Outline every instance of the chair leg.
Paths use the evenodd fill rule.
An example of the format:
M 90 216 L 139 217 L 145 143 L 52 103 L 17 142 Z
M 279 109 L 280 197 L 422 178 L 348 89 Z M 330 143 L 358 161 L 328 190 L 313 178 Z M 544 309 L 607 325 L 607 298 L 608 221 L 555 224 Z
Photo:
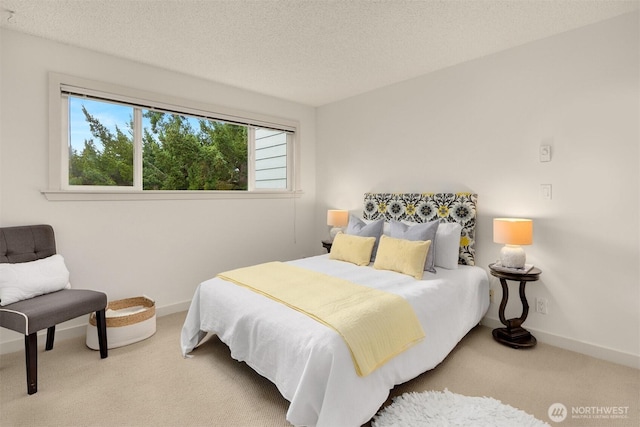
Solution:
M 50 327 L 47 330 L 47 336 L 45 350 L 48 351 L 52 349 L 53 347 L 55 335 L 55 325 Z
M 35 332 L 29 335 L 25 335 L 25 352 L 26 366 L 27 386 L 27 390 L 29 395 L 33 394 L 37 392 L 37 333 Z
M 106 323 L 105 309 L 102 310 L 96 311 L 96 322 L 99 344 L 100 354 L 101 358 L 108 358 L 107 332 Z

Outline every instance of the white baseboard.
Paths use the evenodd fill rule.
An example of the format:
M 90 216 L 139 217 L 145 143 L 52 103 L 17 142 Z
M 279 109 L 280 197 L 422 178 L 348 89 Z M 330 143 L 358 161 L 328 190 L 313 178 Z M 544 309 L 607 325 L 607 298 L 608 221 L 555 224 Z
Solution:
M 67 327 L 62 328 L 56 327 L 55 336 L 55 341 L 74 338 L 86 335 L 86 323 L 76 325 L 70 325 Z M 14 333 L 15 336 L 20 338 L 12 339 L 0 343 L 0 355 L 20 351 L 24 351 L 24 336 L 18 333 Z M 156 316 L 160 317 L 188 310 L 190 305 L 191 301 L 182 302 L 161 307 L 156 307 Z M 46 329 L 38 332 L 38 342 L 44 347 L 44 336 L 46 336 Z
M 190 300 L 179 303 L 177 303 L 161 307 L 156 307 L 156 311 L 157 317 L 161 317 L 165 316 L 179 312 L 186 312 L 189 308 L 192 300 Z
M 527 326 L 526 329 L 530 331 L 536 338 L 540 342 L 564 349 L 580 353 L 585 355 L 634 368 L 640 369 L 640 356 L 580 341 L 546 332 L 533 328 Z M 498 319 L 486 317 L 481 320 L 482 325 L 492 328 L 505 327 Z

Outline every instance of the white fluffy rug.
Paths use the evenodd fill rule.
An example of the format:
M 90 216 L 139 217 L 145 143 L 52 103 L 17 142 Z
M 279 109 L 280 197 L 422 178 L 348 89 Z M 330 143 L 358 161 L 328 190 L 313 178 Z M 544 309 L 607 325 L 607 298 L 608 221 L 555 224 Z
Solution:
M 406 393 L 393 399 L 393 403 L 388 406 L 375 416 L 372 422 L 372 427 L 390 427 L 451 426 L 457 426 L 526 427 L 550 426 L 549 425 L 520 410 L 504 404 L 495 399 L 487 397 L 469 397 L 449 392 L 446 388 L 443 392 L 434 391 Z

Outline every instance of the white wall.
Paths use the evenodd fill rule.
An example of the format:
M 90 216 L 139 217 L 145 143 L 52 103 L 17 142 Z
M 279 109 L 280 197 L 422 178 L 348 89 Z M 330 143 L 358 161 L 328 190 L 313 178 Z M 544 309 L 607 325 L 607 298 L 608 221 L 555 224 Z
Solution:
M 472 191 L 479 193 L 477 236 L 477 263 L 484 268 L 496 259 L 500 246 L 492 242 L 492 217 L 518 216 L 534 218 L 534 244 L 525 248 L 530 262 L 544 270 L 540 281 L 526 287 L 530 304 L 539 296 L 548 299 L 548 315 L 536 314 L 534 303 L 525 324 L 540 340 L 623 363 L 640 367 L 639 182 L 639 73 L 638 16 L 637 12 L 453 67 L 319 108 L 317 128 L 317 218 L 329 208 L 343 208 L 361 212 L 364 192 Z M 497 294 L 484 322 L 497 327 L 500 284 L 492 277 L 492 287 Z M 551 144 L 553 152 L 551 163 L 539 163 L 538 152 L 540 144 Z M 514 286 L 507 312 L 508 317 L 520 316 L 520 303 Z M 539 184 L 553 184 L 552 201 L 541 199 Z M 318 236 L 327 230 L 317 225 Z
M 526 287 L 530 303 L 538 296 L 549 299 L 549 314 L 543 315 L 531 311 L 525 325 L 541 340 L 636 366 L 640 357 L 639 146 L 638 17 L 635 13 L 470 62 L 323 107 L 314 109 L 269 97 L 1 29 L 0 34 L 0 226 L 47 222 L 56 228 L 59 252 L 66 257 L 74 286 L 106 290 L 111 300 L 145 293 L 156 299 L 160 311 L 185 308 L 199 282 L 224 269 L 271 259 L 287 259 L 323 252 L 317 241 L 328 233 L 324 221 L 327 207 L 360 210 L 364 191 L 473 191 L 479 193 L 477 261 L 483 268 L 495 259 L 500 246 L 491 242 L 491 219 L 496 216 L 521 216 L 534 218 L 534 244 L 526 248 L 530 260 L 544 271 L 540 281 Z M 48 187 L 47 71 L 54 71 L 223 106 L 299 120 L 303 196 L 297 200 L 285 199 L 106 202 L 48 202 L 39 191 Z M 21 337 L 0 329 L 0 352 L 23 346 Z M 544 143 L 553 146 L 553 162 L 539 163 L 538 148 Z M 497 296 L 484 322 L 497 326 L 498 283 L 491 281 Z M 539 185 L 553 184 L 553 199 L 547 202 L 539 197 Z M 520 315 L 516 297 L 508 307 L 509 316 Z
M 106 291 L 111 300 L 146 294 L 154 299 L 160 311 L 186 309 L 196 287 L 202 281 L 226 269 L 271 260 L 284 260 L 321 253 L 323 249 L 315 237 L 315 109 L 86 50 L 76 48 L 2 29 L 1 76 L 1 141 L 0 186 L 0 225 L 7 226 L 49 222 L 55 229 L 59 253 L 65 257 L 73 286 Z M 220 106 L 300 121 L 299 138 L 302 196 L 296 199 L 189 200 L 171 201 L 48 201 L 40 191 L 48 187 L 48 122 L 47 73 L 53 71 Z M 17 343 L 22 347 L 23 339 L 18 335 L 2 330 L 0 335 L 3 351 Z M 58 328 L 62 330 L 80 323 L 71 322 Z

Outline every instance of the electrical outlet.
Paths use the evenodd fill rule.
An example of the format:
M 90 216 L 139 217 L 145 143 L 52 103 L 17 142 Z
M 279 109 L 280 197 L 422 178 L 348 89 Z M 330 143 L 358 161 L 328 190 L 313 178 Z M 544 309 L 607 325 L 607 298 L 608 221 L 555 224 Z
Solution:
M 540 297 L 536 298 L 536 312 L 540 313 L 541 314 L 547 314 L 548 312 L 548 302 L 546 298 L 538 298 Z

